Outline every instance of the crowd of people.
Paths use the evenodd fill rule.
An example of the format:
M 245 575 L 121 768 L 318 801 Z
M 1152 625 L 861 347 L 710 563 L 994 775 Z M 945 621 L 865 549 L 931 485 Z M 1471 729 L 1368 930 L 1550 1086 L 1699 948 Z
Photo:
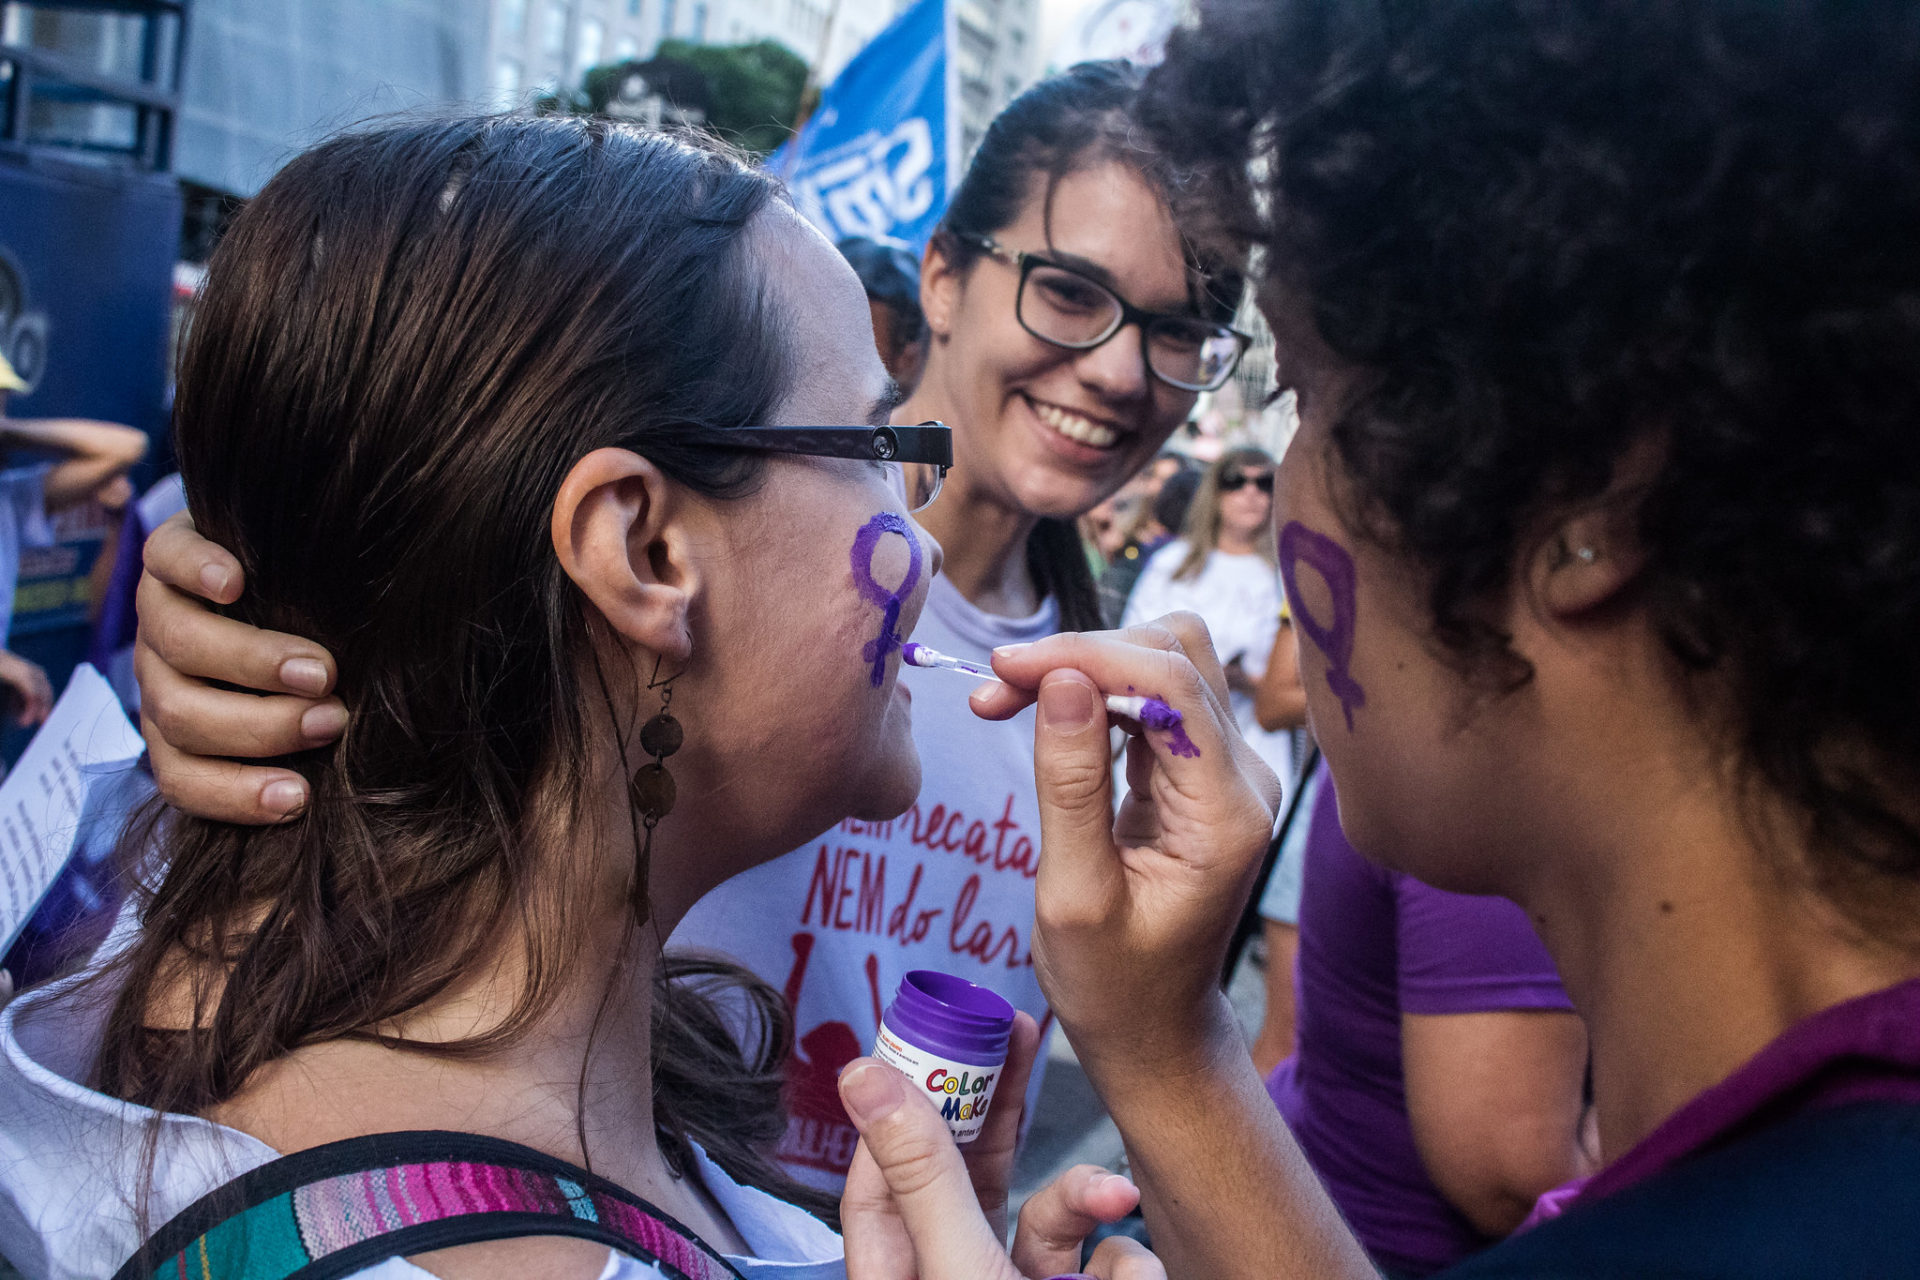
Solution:
M 1614 0 L 1361 6 L 1329 0 L 1203 0 L 1156 69 L 1083 63 L 1028 90 L 987 131 L 925 252 L 822 238 L 769 176 L 717 143 L 576 117 L 386 121 L 298 155 L 242 210 L 217 251 L 180 366 L 173 427 L 187 509 L 147 541 L 134 660 L 157 800 L 122 841 L 130 906 L 106 945 L 0 1013 L 0 1250 L 30 1277 L 343 1275 L 982 1280 L 1213 1277 L 1915 1276 L 1920 1175 L 1920 753 L 1909 637 L 1920 627 L 1920 250 L 1920 12 L 1907 5 Z M 997 1105 L 964 1153 L 920 1093 L 867 1053 L 887 995 L 914 969 L 940 969 L 997 992 L 1018 1011 Z M 1027 1201 L 1008 1244 L 1008 1179 L 1058 1026 L 1126 1142 L 1127 1174 L 1076 1166 Z M 1233 317 L 1248 296 L 1264 314 L 1300 423 L 1282 456 L 1231 446 L 1201 467 L 1167 446 L 1248 347 Z M 1250 1046 L 1220 983 L 1251 900 L 1264 924 L 1268 1019 Z M 908 639 L 993 666 L 979 687 L 900 661 Z M 1174 716 L 1145 724 L 1105 709 L 1112 695 L 1150 695 Z
M 44 669 L 29 659 L 4 648 L 11 626 L 15 591 L 25 548 L 50 545 L 55 537 L 50 517 L 78 505 L 96 501 L 111 514 L 125 509 L 134 494 L 126 473 L 144 458 L 149 443 L 144 432 L 116 424 L 77 418 L 26 418 L 8 415 L 9 399 L 29 386 L 0 352 L 0 448 L 8 456 L 0 471 L 0 719 L 8 723 L 34 725 L 43 722 L 53 705 L 53 688 Z

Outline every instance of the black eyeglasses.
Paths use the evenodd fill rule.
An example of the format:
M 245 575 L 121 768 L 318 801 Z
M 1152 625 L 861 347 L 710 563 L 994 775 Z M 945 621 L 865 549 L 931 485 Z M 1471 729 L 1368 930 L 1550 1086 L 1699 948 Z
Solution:
M 1106 285 L 1080 271 L 1038 254 L 1008 249 L 990 237 L 955 232 L 956 237 L 1020 271 L 1015 314 L 1024 329 L 1046 343 L 1072 350 L 1089 350 L 1103 345 L 1128 323 L 1139 326 L 1144 363 L 1158 380 L 1185 391 L 1211 391 L 1223 386 L 1251 342 L 1251 336 L 1230 327 L 1194 316 L 1151 312 L 1133 306 Z
M 1250 476 L 1243 473 L 1222 473 L 1217 486 L 1221 492 L 1236 492 L 1250 482 L 1262 493 L 1271 495 L 1274 488 L 1274 477 L 1270 471 Z
M 892 487 L 909 512 L 921 511 L 937 497 L 952 462 L 951 429 L 937 420 L 910 426 L 772 426 L 719 429 L 683 427 L 674 434 L 675 442 L 694 447 L 866 460 L 884 464 Z

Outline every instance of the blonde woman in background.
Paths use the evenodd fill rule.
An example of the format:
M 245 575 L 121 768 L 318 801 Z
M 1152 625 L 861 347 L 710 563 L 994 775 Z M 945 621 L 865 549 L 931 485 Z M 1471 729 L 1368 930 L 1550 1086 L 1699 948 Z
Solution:
M 1290 790 L 1297 767 L 1294 732 L 1263 730 L 1255 713 L 1255 692 L 1266 672 L 1278 631 L 1282 607 L 1272 523 L 1275 460 L 1260 448 L 1245 446 L 1226 450 L 1206 472 L 1190 506 L 1181 535 L 1153 554 L 1128 600 L 1121 625 L 1131 626 L 1183 609 L 1205 620 L 1227 674 L 1234 716 L 1244 735 Z

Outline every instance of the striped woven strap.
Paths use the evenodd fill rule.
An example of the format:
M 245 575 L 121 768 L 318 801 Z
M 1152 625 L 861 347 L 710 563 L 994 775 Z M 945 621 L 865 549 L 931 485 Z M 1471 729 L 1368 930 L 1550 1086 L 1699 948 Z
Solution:
M 321 1146 L 280 1158 L 227 1183 L 178 1214 L 117 1272 L 113 1280 L 333 1280 L 391 1258 L 495 1239 L 550 1235 L 586 1238 L 652 1265 L 673 1280 L 740 1280 L 739 1273 L 671 1217 L 607 1180 L 526 1147 L 482 1136 L 438 1131 L 415 1131 L 372 1135 Z

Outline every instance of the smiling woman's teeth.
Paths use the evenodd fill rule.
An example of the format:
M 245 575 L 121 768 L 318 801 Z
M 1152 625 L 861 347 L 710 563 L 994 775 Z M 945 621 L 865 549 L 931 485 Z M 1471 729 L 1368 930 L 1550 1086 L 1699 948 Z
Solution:
M 1069 413 L 1052 405 L 1036 401 L 1029 401 L 1039 418 L 1054 430 L 1070 439 L 1099 448 L 1109 447 L 1117 441 L 1118 433 L 1076 414 Z

